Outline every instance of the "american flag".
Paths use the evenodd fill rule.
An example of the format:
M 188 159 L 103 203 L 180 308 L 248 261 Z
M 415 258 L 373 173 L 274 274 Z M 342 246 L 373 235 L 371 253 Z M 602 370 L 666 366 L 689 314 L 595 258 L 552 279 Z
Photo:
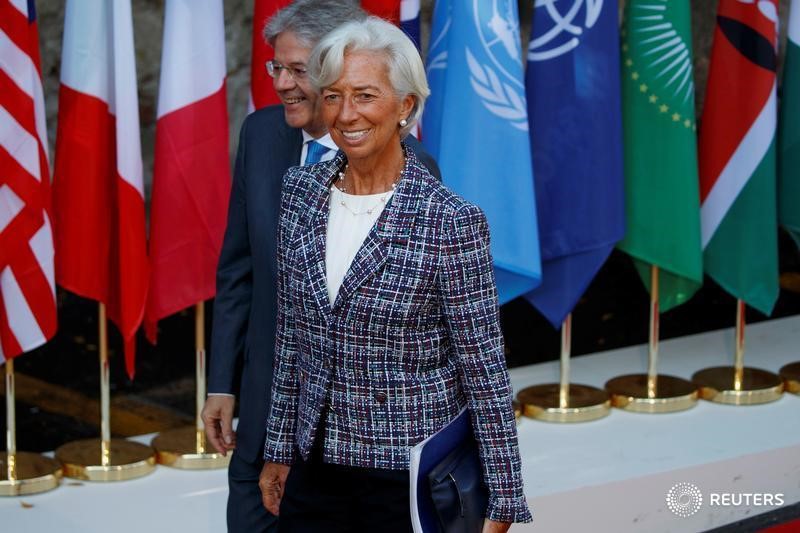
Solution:
M 33 0 L 0 0 L 0 363 L 39 346 L 53 336 L 57 326 L 54 281 L 54 252 L 50 205 L 50 179 L 36 14 Z

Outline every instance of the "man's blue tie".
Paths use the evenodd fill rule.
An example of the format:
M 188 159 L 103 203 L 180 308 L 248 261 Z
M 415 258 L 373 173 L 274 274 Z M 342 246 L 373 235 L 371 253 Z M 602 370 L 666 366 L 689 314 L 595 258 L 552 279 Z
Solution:
M 329 151 L 329 148 L 313 140 L 308 143 L 306 158 L 305 161 L 305 165 L 308 165 L 319 162 L 324 155 Z

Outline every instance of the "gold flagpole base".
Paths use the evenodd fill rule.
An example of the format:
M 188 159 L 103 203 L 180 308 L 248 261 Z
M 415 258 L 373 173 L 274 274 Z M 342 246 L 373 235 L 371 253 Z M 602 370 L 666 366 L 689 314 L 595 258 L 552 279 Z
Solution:
M 784 389 L 783 381 L 778 375 L 758 368 L 744 367 L 740 387 L 735 387 L 735 367 L 731 366 L 706 368 L 697 372 L 692 376 L 692 380 L 700 389 L 700 394 L 703 399 L 718 403 L 737 405 L 751 405 L 771 402 L 779 399 Z
M 785 365 L 781 368 L 779 372 L 780 377 L 784 380 L 785 391 L 800 395 L 800 362 L 796 362 Z
M 193 426 L 188 426 L 162 432 L 155 437 L 151 443 L 156 452 L 156 459 L 158 463 L 168 466 L 181 469 L 192 469 L 201 470 L 226 468 L 233 454 L 229 453 L 225 456 L 216 452 L 204 451 L 198 444 L 197 428 Z
M 154 450 L 150 447 L 136 442 L 121 439 L 111 439 L 109 448 L 108 464 L 103 465 L 101 447 L 102 439 L 85 439 L 68 443 L 58 448 L 55 453 L 55 457 L 63 466 L 65 476 L 89 481 L 117 481 L 128 480 L 143 476 L 152 472 L 156 467 Z
M 18 496 L 35 494 L 55 489 L 59 484 L 63 474 L 61 466 L 57 461 L 39 454 L 28 452 L 15 452 L 13 468 L 15 472 L 14 479 L 9 479 L 8 453 L 0 451 L 0 496 Z
M 610 411 L 610 403 L 608 395 L 605 391 L 590 386 L 579 384 L 570 384 L 566 406 L 561 406 L 560 397 L 560 384 L 552 383 L 528 387 L 520 391 L 517 396 L 518 401 L 522 404 L 523 414 L 528 417 L 543 421 L 565 423 L 584 422 L 598 419 L 607 416 Z
M 696 405 L 698 398 L 698 388 L 690 382 L 677 377 L 666 375 L 656 375 L 655 389 L 654 394 L 650 394 L 648 387 L 648 374 L 631 374 L 617 377 L 606 382 L 605 387 L 611 397 L 611 402 L 614 407 L 633 412 L 646 413 L 667 413 L 680 411 L 688 409 Z

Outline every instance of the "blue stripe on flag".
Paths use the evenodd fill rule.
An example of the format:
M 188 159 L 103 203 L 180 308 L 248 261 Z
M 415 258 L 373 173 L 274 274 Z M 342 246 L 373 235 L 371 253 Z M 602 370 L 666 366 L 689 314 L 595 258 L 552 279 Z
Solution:
M 27 0 L 28 20 L 28 22 L 32 24 L 32 23 L 36 21 L 36 15 L 35 0 Z
M 421 46 L 420 35 L 420 0 L 401 0 L 400 7 L 400 27 L 413 41 L 419 50 Z

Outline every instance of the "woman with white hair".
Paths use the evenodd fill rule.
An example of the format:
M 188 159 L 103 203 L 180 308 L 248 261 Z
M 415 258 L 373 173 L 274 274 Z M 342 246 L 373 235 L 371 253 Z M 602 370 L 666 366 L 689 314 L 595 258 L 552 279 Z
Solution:
M 486 218 L 481 211 L 437 182 L 402 140 L 420 117 L 429 91 L 422 62 L 412 42 L 396 27 L 375 17 L 343 25 L 317 43 L 308 63 L 312 82 L 321 94 L 323 120 L 341 152 L 330 162 L 290 169 L 285 176 L 278 234 L 278 319 L 274 378 L 261 484 L 266 507 L 279 516 L 280 531 L 409 531 L 409 449 L 444 426 L 467 405 L 471 415 L 489 498 L 483 531 L 506 531 L 511 523 L 531 520 L 524 495 L 510 385 L 504 358 Z

